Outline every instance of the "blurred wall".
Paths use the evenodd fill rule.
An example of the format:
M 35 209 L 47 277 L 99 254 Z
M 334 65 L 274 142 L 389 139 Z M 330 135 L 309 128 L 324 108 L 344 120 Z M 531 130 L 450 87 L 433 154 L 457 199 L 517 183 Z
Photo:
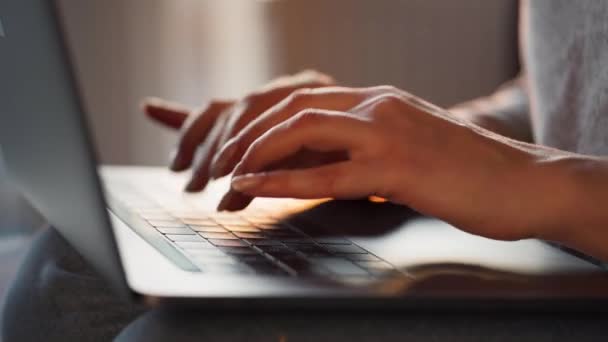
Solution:
M 138 107 L 141 98 L 147 95 L 161 96 L 193 105 L 200 104 L 214 96 L 227 97 L 237 96 L 276 75 L 294 72 L 304 68 L 315 68 L 333 75 L 345 85 L 393 84 L 443 105 L 448 105 L 489 92 L 500 83 L 514 74 L 517 66 L 515 35 L 516 0 L 373 0 L 286 0 L 264 1 L 242 0 L 110 0 L 98 1 L 60 0 L 66 21 L 71 45 L 74 52 L 85 97 L 102 161 L 108 163 L 164 164 L 175 137 L 143 119 Z
M 434 0 L 286 0 L 274 2 L 267 7 L 267 17 L 272 29 L 273 65 L 275 73 L 292 72 L 305 67 L 309 67 L 325 71 L 333 75 L 344 84 L 360 86 L 387 84 L 395 85 L 441 105 L 446 106 L 490 92 L 498 85 L 515 74 L 518 66 L 517 43 L 517 0 L 460 0 L 456 1 Z
M 200 105 L 215 96 L 236 97 L 268 78 L 267 60 L 261 11 L 264 7 L 257 2 L 248 0 L 107 0 L 99 1 L 59 0 L 68 34 L 68 41 L 74 56 L 99 154 L 103 163 L 138 164 L 165 164 L 175 136 L 146 120 L 139 110 L 141 100 L 146 96 L 159 96 L 192 105 Z

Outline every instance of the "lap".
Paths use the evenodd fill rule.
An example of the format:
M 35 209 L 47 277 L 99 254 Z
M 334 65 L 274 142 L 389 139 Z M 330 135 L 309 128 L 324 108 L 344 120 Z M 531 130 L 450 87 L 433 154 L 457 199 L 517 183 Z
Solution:
M 202 341 L 367 341 L 561 341 L 605 341 L 608 334 L 605 328 L 605 318 L 598 316 L 562 316 L 523 314 L 432 314 L 400 313 L 296 312 L 264 313 L 233 313 L 205 311 L 184 311 L 157 309 L 143 315 L 125 329 L 117 338 L 118 342 L 144 341 L 148 342 L 173 341 L 187 342 Z
M 118 334 L 123 328 L 143 312 L 142 308 L 126 302 L 117 297 L 95 273 L 75 250 L 53 229 L 47 229 L 36 238 L 9 291 L 3 309 L 2 335 L 4 341 L 69 341 L 76 340 L 99 341 L 108 341 Z

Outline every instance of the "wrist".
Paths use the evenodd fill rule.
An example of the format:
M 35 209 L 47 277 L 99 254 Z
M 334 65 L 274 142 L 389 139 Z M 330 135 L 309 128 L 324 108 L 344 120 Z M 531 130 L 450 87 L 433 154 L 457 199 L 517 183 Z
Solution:
M 603 252 L 594 241 L 601 241 L 603 237 L 603 229 L 607 222 L 607 217 L 603 207 L 604 197 L 608 190 L 606 182 L 608 175 L 608 163 L 602 159 L 577 155 L 565 155 L 560 157 L 552 157 L 539 162 L 539 167 L 544 170 L 546 186 L 552 190 L 544 196 L 546 203 L 551 206 L 550 211 L 554 213 L 539 236 L 544 239 L 558 242 L 578 249 L 588 254 L 597 255 Z
M 511 135 L 506 126 L 503 122 L 493 115 L 484 112 L 468 109 L 454 108 L 449 111 L 456 116 L 483 128 L 498 134 L 505 136 L 509 136 Z
M 500 135 L 521 141 L 530 141 L 529 133 L 519 127 L 515 122 L 511 122 L 508 117 L 505 117 L 498 114 L 481 110 L 478 108 L 468 108 L 457 107 L 450 109 L 450 112 L 456 116 L 483 128 Z

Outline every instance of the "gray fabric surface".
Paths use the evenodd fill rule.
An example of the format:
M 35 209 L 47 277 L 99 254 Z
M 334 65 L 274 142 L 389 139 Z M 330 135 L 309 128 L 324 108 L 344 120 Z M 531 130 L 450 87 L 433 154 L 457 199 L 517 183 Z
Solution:
M 608 1 L 535 0 L 524 2 L 522 22 L 524 64 L 527 72 L 528 92 L 534 135 L 537 142 L 573 151 L 592 154 L 605 154 L 608 150 L 608 58 Z M 602 317 L 474 316 L 348 316 L 291 315 L 267 316 L 209 315 L 163 311 L 147 312 L 122 333 L 120 341 L 213 340 L 272 340 L 284 335 L 290 340 L 402 340 L 406 339 L 438 341 L 453 340 L 530 340 L 601 340 L 606 335 Z M 3 334 L 6 341 L 84 341 L 109 340 L 141 312 L 140 308 L 130 306 L 117 300 L 68 245 L 52 230 L 43 234 L 34 246 L 13 287 L 5 307 Z
M 523 4 L 522 21 L 522 32 L 525 36 L 521 40 L 524 64 L 527 74 L 534 136 L 536 142 L 565 150 L 594 155 L 608 155 L 608 1 L 600 0 L 528 0 Z
M 144 341 L 149 342 L 174 341 L 186 342 L 204 341 L 370 341 L 512 341 L 605 341 L 608 337 L 606 329 L 606 317 L 581 315 L 559 316 L 513 315 L 431 314 L 384 314 L 374 313 L 362 314 L 340 313 L 293 313 L 244 315 L 234 314 L 209 314 L 190 312 L 162 311 L 152 311 L 142 316 L 121 333 L 115 341 L 120 342 Z
M 9 292 L 3 307 L 2 324 L 2 341 L 109 341 L 130 322 L 143 312 L 142 308 L 121 301 L 105 284 L 54 229 L 47 229 L 36 238 Z

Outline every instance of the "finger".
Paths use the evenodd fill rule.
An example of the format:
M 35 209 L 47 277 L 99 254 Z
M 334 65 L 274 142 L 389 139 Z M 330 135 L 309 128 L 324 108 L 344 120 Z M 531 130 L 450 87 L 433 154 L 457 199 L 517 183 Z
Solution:
M 233 102 L 229 101 L 214 101 L 196 115 L 192 115 L 189 119 L 183 126 L 182 133 L 179 139 L 177 149 L 173 160 L 171 164 L 171 169 L 175 171 L 181 171 L 188 168 L 192 163 L 194 154 L 198 147 L 205 139 L 208 134 L 214 126 L 218 117 L 232 106 Z
M 199 146 L 197 150 L 192 174 L 190 179 L 185 188 L 185 192 L 195 192 L 202 191 L 206 186 L 209 180 L 211 159 L 217 148 L 219 139 L 224 128 L 227 119 L 227 115 L 222 115 L 217 119 L 215 124 L 205 139 L 202 145 Z
M 236 211 L 241 210 L 245 208 L 253 201 L 254 197 L 233 190 L 229 190 L 223 197 L 217 207 L 217 211 Z
M 335 81 L 327 75 L 317 72 L 308 70 L 294 75 L 281 77 L 269 83 L 254 93 L 250 94 L 239 104 L 231 118 L 220 141 L 221 146 L 235 135 L 250 122 L 267 110 L 299 89 L 311 89 L 335 85 Z
M 365 122 L 345 114 L 337 112 L 317 110 L 318 111 L 305 111 L 280 124 L 266 133 L 252 144 L 235 170 L 235 176 L 261 171 L 266 167 L 296 153 L 304 148 L 319 151 L 347 151 L 353 156 L 362 147 L 363 141 L 375 141 Z M 217 210 L 238 210 L 243 208 L 251 201 L 251 197 L 232 189 L 224 196 Z
M 329 85 L 332 85 L 336 83 L 334 79 L 330 76 L 326 74 L 313 70 L 304 70 L 292 75 L 288 75 L 281 77 L 275 79 L 264 86 L 260 90 L 261 92 L 265 92 L 272 89 L 281 88 L 287 86 L 295 86 L 304 87 L 305 84 L 317 83 Z
M 377 194 L 382 187 L 378 183 L 382 180 L 374 176 L 374 168 L 360 162 L 347 161 L 309 169 L 283 170 L 244 175 L 235 177 L 232 181 L 232 189 L 256 197 L 286 197 L 308 199 L 326 198 L 351 199 Z
M 279 161 L 304 149 L 323 152 L 345 150 L 352 154 L 365 147 L 375 140 L 368 123 L 356 117 L 341 112 L 313 109 L 304 111 L 276 126 L 264 134 L 251 144 L 235 170 L 235 176 L 247 173 L 254 173 L 262 170 L 269 165 Z
M 182 105 L 157 98 L 146 98 L 142 105 L 143 110 L 149 118 L 166 126 L 175 129 L 180 129 L 190 113 L 191 110 Z
M 326 110 L 345 111 L 355 106 L 366 98 L 366 94 L 364 89 L 355 89 L 339 87 L 332 87 L 319 89 L 302 91 L 297 91 L 243 128 L 240 133 L 223 146 L 214 159 L 212 166 L 212 176 L 217 179 L 230 173 L 251 144 L 255 140 L 271 128 L 300 112 L 308 108 L 318 108 Z

